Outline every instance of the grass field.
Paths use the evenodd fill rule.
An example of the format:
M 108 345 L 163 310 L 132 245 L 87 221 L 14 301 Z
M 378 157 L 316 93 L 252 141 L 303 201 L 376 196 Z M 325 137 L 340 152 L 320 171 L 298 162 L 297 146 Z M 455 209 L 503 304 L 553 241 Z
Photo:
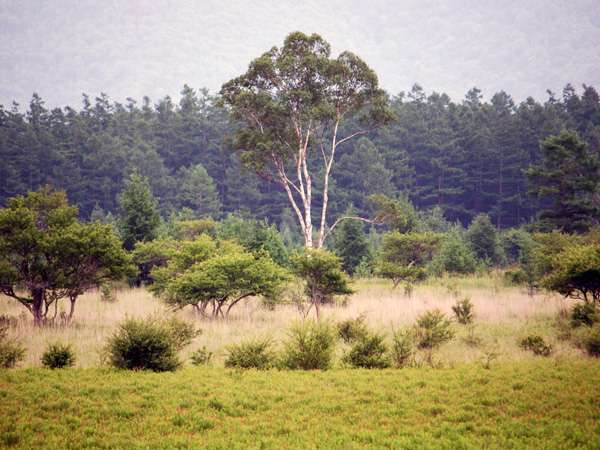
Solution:
M 206 345 L 216 356 L 208 368 L 188 365 L 173 373 L 123 372 L 101 366 L 100 353 L 107 339 L 125 317 L 174 314 L 142 288 L 117 290 L 117 303 L 100 302 L 98 292 L 89 292 L 79 300 L 74 323 L 68 327 L 34 328 L 26 315 L 19 318 L 9 332 L 27 347 L 27 357 L 18 369 L 0 370 L 0 448 L 315 448 L 585 448 L 600 449 L 600 360 L 587 357 L 569 341 L 562 340 L 555 324 L 557 316 L 571 304 L 558 296 L 542 294 L 531 297 L 516 287 L 506 287 L 499 276 L 484 277 L 436 279 L 417 287 L 411 297 L 380 280 L 358 281 L 357 292 L 344 307 L 323 308 L 326 321 L 365 315 L 370 326 L 389 335 L 393 329 L 410 325 L 425 311 L 436 307 L 449 314 L 457 298 L 470 297 L 475 305 L 475 324 L 471 327 L 453 324 L 456 337 L 435 351 L 432 365 L 402 369 L 364 370 L 344 368 L 339 358 L 346 349 L 339 345 L 335 368 L 325 372 L 230 370 L 222 367 L 228 344 L 256 337 L 283 338 L 289 325 L 301 316 L 291 304 L 269 310 L 253 299 L 239 305 L 229 320 L 203 321 L 190 311 L 180 311 L 175 314 L 195 322 L 203 331 L 181 355 L 185 362 L 190 352 Z M 40 368 L 40 357 L 47 343 L 59 340 L 73 345 L 78 360 L 75 368 L 52 371 Z M 547 359 L 519 349 L 518 340 L 530 333 L 541 334 L 555 349 Z M 21 307 L 6 299 L 0 299 L 0 313 L 14 318 L 21 316 Z
M 488 371 L 475 364 L 460 365 L 451 369 L 353 370 L 334 370 L 323 372 L 277 371 L 233 371 L 220 368 L 186 368 L 174 373 L 137 373 L 98 369 L 47 370 L 39 368 L 13 371 L 0 371 L 0 447 L 75 449 L 84 448 L 398 448 L 475 448 L 600 449 L 600 362 L 591 360 L 558 363 L 553 360 L 539 360 L 516 363 L 502 363 Z

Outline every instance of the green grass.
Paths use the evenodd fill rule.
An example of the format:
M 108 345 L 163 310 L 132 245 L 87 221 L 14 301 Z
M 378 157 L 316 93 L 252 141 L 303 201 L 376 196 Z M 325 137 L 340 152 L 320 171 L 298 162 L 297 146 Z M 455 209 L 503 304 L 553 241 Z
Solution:
M 38 368 L 0 371 L 0 447 L 41 448 L 326 448 L 600 448 L 600 361 L 587 359 L 571 360 L 534 359 L 522 362 L 496 364 L 486 371 L 478 363 L 443 369 L 416 368 L 397 370 L 334 370 L 323 372 L 277 371 L 236 371 L 211 367 L 187 367 L 175 373 L 124 372 L 105 369 L 69 369 L 52 371 Z

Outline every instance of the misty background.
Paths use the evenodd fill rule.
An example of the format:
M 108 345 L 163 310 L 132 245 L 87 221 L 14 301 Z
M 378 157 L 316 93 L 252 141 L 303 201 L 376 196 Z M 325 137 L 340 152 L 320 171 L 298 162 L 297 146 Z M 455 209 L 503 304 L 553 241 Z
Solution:
M 382 87 L 392 94 L 408 89 L 417 82 L 428 91 L 446 92 L 457 101 L 473 86 L 479 87 L 486 98 L 503 89 L 518 101 L 530 96 L 544 100 L 547 88 L 559 92 L 566 83 L 600 85 L 600 10 L 598 0 L 456 1 L 390 0 L 356 1 L 341 0 L 273 1 L 212 0 L 198 1 L 66 1 L 0 0 L 0 104 L 9 105 L 15 100 L 25 108 L 33 92 L 39 93 L 48 106 L 80 105 L 82 92 L 94 96 L 104 92 L 117 101 L 148 95 L 154 101 L 168 94 L 177 99 L 184 83 L 216 92 L 225 81 L 244 72 L 249 62 L 271 47 L 280 44 L 290 31 L 317 32 L 332 44 L 334 54 L 348 49 L 363 58 L 379 75 Z

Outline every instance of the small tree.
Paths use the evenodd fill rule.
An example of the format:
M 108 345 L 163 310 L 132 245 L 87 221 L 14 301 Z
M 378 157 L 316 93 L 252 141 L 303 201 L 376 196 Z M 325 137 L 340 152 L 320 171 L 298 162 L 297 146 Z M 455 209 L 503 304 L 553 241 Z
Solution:
M 453 230 L 447 234 L 443 240 L 438 253 L 434 258 L 430 266 L 431 270 L 436 274 L 440 274 L 444 272 L 464 274 L 473 273 L 477 267 L 477 263 L 476 258 L 473 252 L 463 239 L 459 230 Z
M 502 262 L 503 256 L 498 234 L 489 217 L 487 214 L 479 214 L 474 218 L 469 227 L 466 234 L 466 238 L 471 248 L 477 257 L 481 260 L 496 264 Z
M 69 321 L 73 315 L 77 298 L 90 288 L 96 287 L 104 281 L 121 278 L 129 269 L 129 259 L 110 226 L 95 222 L 84 224 L 77 221 L 77 208 L 68 205 L 65 193 L 45 187 L 26 196 L 19 196 L 10 200 L 7 208 L 0 210 L 0 292 L 18 301 L 32 313 L 36 325 L 42 325 L 47 319 L 53 305 L 55 318 L 59 299 L 68 298 L 70 302 Z
M 320 306 L 324 303 L 331 301 L 335 295 L 348 295 L 353 293 L 349 286 L 348 278 L 342 270 L 340 258 L 333 254 L 325 250 L 319 249 L 306 249 L 292 257 L 292 271 L 305 282 L 305 293 L 315 310 L 318 319 L 320 316 Z
M 198 240 L 182 243 L 181 248 L 176 251 L 167 265 L 152 272 L 155 282 L 151 287 L 152 291 L 178 309 L 192 304 L 201 315 L 208 315 L 207 307 L 212 306 L 211 316 L 215 317 L 227 317 L 232 308 L 243 299 L 254 296 L 273 297 L 277 295 L 282 284 L 286 279 L 286 272 L 265 255 L 254 255 L 238 244 L 228 241 L 216 243 L 208 236 L 201 236 Z
M 170 239 L 160 239 L 152 241 L 136 243 L 132 255 L 133 262 L 138 267 L 138 272 L 135 281 L 136 286 L 143 284 L 152 284 L 154 280 L 151 275 L 151 271 L 156 268 L 165 266 L 173 254 L 177 251 L 178 242 Z
M 600 304 L 600 244 L 571 244 L 553 257 L 550 272 L 542 279 L 542 284 L 545 288 L 556 291 L 563 295 L 571 298 L 583 300 L 587 303 L 592 302 L 596 304 Z
M 384 233 L 381 250 L 377 266 L 377 271 L 380 276 L 391 279 L 395 288 L 399 283 L 403 282 L 411 285 L 426 278 L 426 265 L 430 262 L 437 251 L 441 241 L 442 235 L 435 233 L 410 233 L 404 234 L 397 231 L 393 231 L 385 234 Z
M 119 203 L 121 210 L 121 214 L 119 225 L 124 247 L 128 250 L 132 250 L 136 242 L 151 241 L 157 237 L 157 231 L 160 224 L 160 216 L 157 202 L 153 196 L 150 186 L 147 179 L 134 172 L 127 181 L 123 191 L 119 197 Z
M 205 168 L 200 164 L 181 169 L 178 174 L 181 182 L 177 199 L 179 206 L 192 209 L 197 217 L 204 218 L 211 217 L 216 219 L 219 215 L 222 207 L 214 181 L 209 175 Z
M 370 258 L 370 247 L 363 229 L 363 223 L 355 220 L 347 220 L 340 224 L 335 233 L 335 242 L 334 246 L 336 254 L 341 258 L 343 270 L 350 275 L 353 275 L 357 267 L 362 261 Z M 354 211 L 348 210 L 345 215 L 354 215 Z

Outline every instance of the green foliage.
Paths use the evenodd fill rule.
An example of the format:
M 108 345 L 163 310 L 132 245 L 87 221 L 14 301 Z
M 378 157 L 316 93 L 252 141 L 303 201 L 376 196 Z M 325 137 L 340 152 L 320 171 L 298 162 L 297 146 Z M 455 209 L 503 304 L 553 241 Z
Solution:
M 522 339 L 519 344 L 523 349 L 532 351 L 536 355 L 548 357 L 552 352 L 552 346 L 544 341 L 543 337 L 536 335 L 529 335 Z
M 204 346 L 194 351 L 190 356 L 191 361 L 193 365 L 207 365 L 211 362 L 213 355 L 208 349 Z
M 155 318 L 145 319 L 138 319 L 130 318 L 121 323 L 118 329 L 109 339 L 105 350 L 110 364 L 117 368 L 135 370 L 172 371 L 178 368 L 181 364 L 177 356 L 177 351 L 183 342 L 174 333 L 171 325 Z
M 200 314 L 207 315 L 211 306 L 213 317 L 227 316 L 235 305 L 245 298 L 256 296 L 276 298 L 287 276 L 286 271 L 273 262 L 266 254 L 256 255 L 251 253 L 238 244 L 231 242 L 216 242 L 206 234 L 193 241 L 182 242 L 165 267 L 158 268 L 151 273 L 155 280 L 150 290 L 169 304 L 177 308 L 182 308 L 188 305 L 193 305 Z
M 192 342 L 194 338 L 201 334 L 201 330 L 197 329 L 192 322 L 188 322 L 174 317 L 163 321 L 163 324 L 170 335 L 176 350 L 181 350 Z
M 454 337 L 454 332 L 451 327 L 451 322 L 442 312 L 436 309 L 437 310 L 428 311 L 418 317 L 415 327 L 415 335 L 418 347 L 420 348 L 433 349 L 450 340 Z
M 138 270 L 135 282 L 137 286 L 144 284 L 152 284 L 154 280 L 151 275 L 152 270 L 156 268 L 165 266 L 169 260 L 177 251 L 178 245 L 176 241 L 169 239 L 159 239 L 147 242 L 137 242 L 131 254 L 133 263 L 137 266 Z
M 41 362 L 44 367 L 52 369 L 57 369 L 74 366 L 76 358 L 71 345 L 59 343 L 58 342 L 49 344 L 42 356 Z
M 571 310 L 570 319 L 571 326 L 575 328 L 583 325 L 588 326 L 592 326 L 595 322 L 600 322 L 600 318 L 598 308 L 592 303 L 583 302 L 575 304 Z
M 583 341 L 584 346 L 589 355 L 596 357 L 600 357 L 600 324 L 596 323 L 589 330 L 586 334 Z
M 370 259 L 370 250 L 368 241 L 364 231 L 363 223 L 357 220 L 347 219 L 340 223 L 335 232 L 334 249 L 336 254 L 341 258 L 343 270 L 350 275 L 354 275 L 358 266 L 362 261 Z M 354 216 L 353 209 L 346 212 L 346 216 Z
M 12 368 L 20 361 L 24 359 L 25 353 L 25 348 L 18 342 L 12 339 L 8 338 L 8 327 L 0 322 L 0 368 Z
M 116 302 L 117 298 L 112 287 L 109 283 L 102 283 L 99 288 L 100 292 L 100 300 L 104 302 L 110 302 L 108 303 Z
M 387 353 L 388 349 L 383 335 L 370 332 L 368 332 L 359 336 L 354 342 L 350 350 L 343 358 L 344 362 L 353 367 L 372 369 L 380 369 L 390 367 L 390 359 Z
M 274 366 L 276 357 L 272 349 L 272 343 L 270 339 L 259 339 L 240 343 L 236 345 L 232 345 L 227 348 L 228 355 L 225 361 L 225 367 L 247 369 L 255 368 L 261 370 L 268 369 Z
M 409 329 L 395 331 L 392 337 L 391 357 L 393 365 L 397 368 L 402 368 L 411 365 L 413 361 L 415 350 L 415 335 L 413 330 Z
M 426 268 L 427 264 L 431 261 L 438 250 L 441 239 L 441 235 L 429 232 L 404 234 L 397 231 L 392 231 L 383 235 L 382 244 L 377 264 L 377 273 L 382 277 L 391 279 L 395 288 L 399 283 L 404 282 L 410 285 L 425 279 L 427 275 Z
M 325 250 L 319 249 L 304 249 L 303 251 L 296 254 L 291 258 L 292 270 L 294 274 L 303 280 L 305 284 L 305 293 L 315 307 L 317 315 L 319 317 L 319 309 L 321 304 L 333 301 L 334 297 L 338 295 L 348 295 L 354 293 L 349 285 L 349 280 L 342 270 L 340 258 L 333 254 Z
M 433 259 L 429 267 L 434 274 L 439 275 L 445 272 L 451 273 L 466 274 L 473 273 L 477 267 L 477 262 L 474 254 L 457 230 L 455 230 L 447 234 L 441 245 L 439 252 Z
M 10 199 L 8 207 L 0 210 L 0 292 L 20 302 L 32 313 L 36 325 L 42 325 L 46 320 L 51 307 L 62 298 L 68 297 L 72 305 L 68 318 L 73 315 L 76 298 L 89 289 L 109 280 L 122 278 L 129 270 L 129 258 L 121 248 L 121 244 L 109 225 L 103 225 L 97 222 L 84 224 L 77 221 L 77 208 L 68 205 L 65 193 L 45 187 L 36 192 L 30 192 L 26 197 L 20 196 Z
M 188 208 L 192 210 L 197 218 L 218 218 L 222 207 L 214 181 L 201 163 L 193 166 L 181 168 L 178 172 L 179 184 L 179 192 L 176 201 L 178 208 Z
M 418 223 L 418 216 L 411 202 L 406 197 L 401 197 L 397 199 L 380 194 L 374 194 L 370 198 L 375 207 L 376 212 L 375 221 L 384 223 L 394 231 L 401 233 L 409 233 L 416 230 Z
M 366 316 L 361 314 L 357 317 L 353 319 L 347 319 L 336 324 L 338 337 L 345 343 L 349 344 L 355 341 L 368 334 L 368 330 L 367 326 L 365 322 Z
M 466 233 L 466 239 L 477 258 L 492 264 L 499 264 L 503 262 L 505 258 L 502 247 L 501 247 L 497 230 L 491 222 L 490 217 L 486 214 L 479 214 L 472 221 Z
M 600 204 L 597 197 L 599 188 L 600 172 L 600 164 L 597 157 L 588 148 L 576 131 L 562 130 L 560 134 L 547 137 L 541 144 L 542 159 L 539 164 L 530 167 L 526 173 L 530 183 L 530 192 L 542 201 L 544 206 L 539 215 L 539 227 L 546 231 L 559 230 L 567 232 L 580 232 L 585 231 L 596 222 L 600 216 Z
M 472 323 L 474 317 L 473 312 L 473 306 L 474 306 L 469 297 L 466 297 L 460 300 L 457 300 L 456 304 L 451 307 L 455 315 L 457 322 L 461 324 L 466 325 Z
M 542 280 L 542 285 L 546 288 L 560 293 L 565 296 L 590 302 L 600 303 L 600 243 L 588 244 L 572 244 L 565 247 L 558 253 L 553 255 L 550 264 L 550 270 Z
M 121 212 L 119 226 L 124 248 L 128 250 L 132 250 L 137 242 L 153 241 L 157 236 L 159 227 L 161 220 L 157 202 L 154 197 L 147 178 L 140 176 L 137 172 L 133 172 L 127 181 L 122 192 L 119 197 L 119 204 Z
M 282 365 L 289 369 L 314 370 L 318 369 L 323 370 L 329 369 L 332 365 L 336 341 L 334 329 L 328 322 L 308 320 L 304 322 L 295 324 L 290 328 L 288 339 L 285 343 L 282 359 Z

